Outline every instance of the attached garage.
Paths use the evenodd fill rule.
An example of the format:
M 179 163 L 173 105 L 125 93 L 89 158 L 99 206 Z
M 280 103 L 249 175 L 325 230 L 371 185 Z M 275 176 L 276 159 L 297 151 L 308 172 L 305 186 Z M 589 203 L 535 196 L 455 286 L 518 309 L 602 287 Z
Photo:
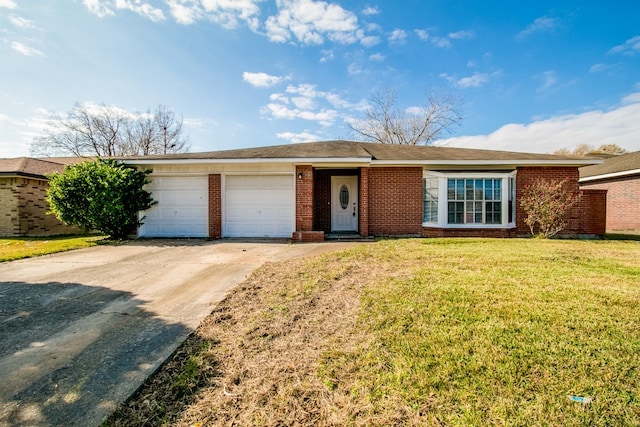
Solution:
M 158 203 L 144 213 L 144 223 L 139 231 L 140 237 L 208 237 L 208 176 L 155 176 L 147 188 Z
M 283 237 L 290 238 L 295 228 L 295 198 L 294 177 L 290 175 L 225 175 L 224 182 L 223 205 L 224 209 L 223 220 L 223 237 Z

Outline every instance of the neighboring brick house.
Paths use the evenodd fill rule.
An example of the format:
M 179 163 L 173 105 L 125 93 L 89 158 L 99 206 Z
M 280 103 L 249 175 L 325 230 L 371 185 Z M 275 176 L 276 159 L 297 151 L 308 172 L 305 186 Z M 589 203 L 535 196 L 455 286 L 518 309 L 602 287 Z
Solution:
M 45 199 L 48 183 L 46 175 L 64 170 L 65 164 L 79 161 L 76 159 L 47 159 L 47 160 L 22 157 L 20 158 L 0 159 L 0 236 L 14 237 L 27 236 L 47 236 L 74 233 L 79 231 L 75 228 L 66 226 L 55 218 L 55 216 L 47 214 L 49 207 Z
M 631 231 L 640 232 L 640 151 L 606 158 L 602 164 L 587 166 L 580 168 L 580 187 L 585 190 L 607 190 L 606 227 L 608 231 Z
M 284 237 L 299 241 L 323 240 L 327 234 L 353 233 L 362 236 L 478 236 L 511 237 L 528 235 L 529 230 L 524 221 L 525 215 L 518 201 L 525 186 L 537 177 L 568 179 L 573 190 L 578 191 L 578 168 L 602 161 L 551 155 L 426 146 L 390 145 L 341 141 L 329 141 L 202 153 L 176 154 L 127 158 L 126 163 L 153 170 L 148 188 L 159 203 L 144 213 L 144 224 L 137 233 L 142 237 Z M 569 226 L 562 232 L 566 236 L 602 236 L 605 231 L 606 191 L 583 191 L 580 204 L 571 210 Z

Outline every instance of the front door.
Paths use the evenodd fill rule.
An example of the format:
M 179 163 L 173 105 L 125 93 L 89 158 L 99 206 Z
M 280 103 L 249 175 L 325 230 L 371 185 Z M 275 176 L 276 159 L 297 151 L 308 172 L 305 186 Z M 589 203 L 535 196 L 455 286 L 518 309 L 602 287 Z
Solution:
M 358 232 L 358 201 L 357 176 L 331 176 L 331 183 L 332 192 L 331 197 L 331 217 L 332 231 L 340 232 L 345 231 L 349 231 Z

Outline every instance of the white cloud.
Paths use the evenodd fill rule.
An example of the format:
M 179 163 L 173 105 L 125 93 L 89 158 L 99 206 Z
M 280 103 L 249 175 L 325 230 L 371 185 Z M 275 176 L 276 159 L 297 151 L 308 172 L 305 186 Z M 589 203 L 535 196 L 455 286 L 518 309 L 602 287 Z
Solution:
M 517 34 L 516 38 L 521 39 L 530 36 L 536 33 L 547 33 L 552 32 L 559 27 L 559 22 L 556 18 L 552 18 L 545 16 L 537 18 L 524 30 Z
M 354 104 L 344 99 L 334 92 L 317 90 L 316 86 L 311 84 L 302 84 L 298 85 L 290 85 L 286 88 L 285 93 L 275 93 L 269 96 L 271 102 L 262 108 L 262 114 L 269 116 L 275 119 L 300 119 L 318 122 L 322 126 L 331 126 L 340 116 L 339 110 L 362 110 L 362 100 L 359 104 Z
M 381 62 L 385 60 L 385 56 L 379 53 L 377 53 L 369 56 L 369 59 L 373 61 L 376 61 Z
M 291 101 L 295 106 L 295 107 L 301 110 L 310 110 L 314 109 L 316 104 L 313 98 L 311 97 L 302 96 L 300 97 L 293 97 L 292 96 Z
M 204 11 L 198 3 L 192 1 L 176 0 L 168 0 L 167 3 L 169 5 L 171 14 L 178 23 L 184 25 L 190 25 L 202 18 Z
M 268 114 L 277 119 L 287 119 L 291 120 L 296 119 L 300 119 L 318 122 L 321 126 L 330 126 L 334 123 L 338 116 L 337 111 L 333 110 L 323 109 L 317 112 L 298 109 L 299 108 L 289 108 L 281 104 L 270 103 L 263 109 L 263 113 Z
M 464 77 L 457 81 L 457 85 L 464 88 L 475 87 L 479 87 L 483 85 L 489 81 L 489 76 L 485 73 L 481 73 L 476 72 L 472 76 Z
M 278 83 L 285 79 L 285 77 L 277 76 L 270 75 L 262 72 L 255 73 L 249 72 L 243 72 L 243 80 L 255 87 L 265 88 L 273 86 Z
M 380 43 L 380 38 L 377 36 L 364 36 L 360 41 L 361 44 L 366 47 L 371 47 L 376 45 Z
M 165 18 L 163 11 L 150 5 L 150 4 L 145 2 L 141 0 L 115 0 L 115 5 L 116 9 L 120 9 L 129 10 L 149 19 L 154 22 L 160 22 L 166 19 Z
M 35 28 L 35 24 L 30 20 L 23 18 L 13 14 L 9 15 L 9 21 L 15 26 L 21 28 L 27 29 L 31 28 Z
M 321 53 L 322 53 L 322 57 L 320 58 L 320 62 L 322 63 L 333 60 L 334 58 L 334 54 L 333 50 L 322 50 Z
M 474 33 L 471 31 L 460 31 L 456 32 L 453 32 L 448 34 L 448 38 L 450 39 L 457 40 L 466 40 L 474 38 Z
M 630 151 L 640 151 L 640 91 L 625 97 L 621 105 L 609 111 L 591 111 L 580 114 L 564 115 L 527 124 L 507 124 L 489 135 L 456 137 L 438 141 L 436 145 L 482 149 L 550 153 L 562 148 L 572 149 L 579 144 L 589 144 L 595 146 L 599 146 L 603 144 L 616 144 Z
M 88 10 L 99 17 L 113 16 L 115 13 L 110 7 L 111 3 L 110 1 L 92 0 L 83 0 L 83 3 Z
M 257 17 L 260 13 L 260 9 L 258 5 L 262 0 L 201 0 L 204 11 L 207 13 L 207 17 L 214 22 L 221 24 L 224 28 L 234 28 L 238 26 L 239 21 L 244 21 L 252 30 L 256 31 L 259 23 Z
M 360 65 L 356 63 L 351 63 L 347 68 L 348 74 L 352 76 L 362 74 L 364 71 Z
M 298 143 L 319 141 L 322 139 L 320 136 L 307 132 L 294 133 L 292 132 L 283 132 L 275 134 L 279 138 L 287 140 L 292 143 Z
M 17 5 L 14 0 L 0 0 L 0 7 L 2 8 L 13 9 L 17 8 Z
M 265 0 L 165 0 L 164 2 L 168 5 L 170 14 L 179 24 L 188 25 L 204 19 L 217 23 L 226 28 L 235 28 L 243 21 L 252 31 L 257 31 L 259 24 L 258 18 L 260 10 L 257 4 Z M 164 21 L 166 17 L 162 9 L 153 6 L 150 2 L 143 0 L 83 0 L 84 4 L 90 12 L 100 17 L 115 15 L 115 10 L 130 10 L 154 22 Z
M 445 36 L 439 36 L 432 34 L 432 30 L 416 29 L 415 32 L 421 41 L 427 41 L 433 45 L 440 48 L 448 48 L 452 46 L 452 40 L 469 40 L 475 37 L 474 31 L 462 30 L 456 32 L 452 32 Z
M 536 89 L 536 92 L 541 93 L 545 93 L 551 90 L 557 85 L 558 81 L 557 74 L 553 71 L 547 71 L 536 77 L 542 82 L 540 86 Z
M 43 53 L 37 49 L 27 46 L 22 43 L 14 41 L 10 45 L 12 49 L 23 55 L 28 56 L 43 56 Z
M 379 14 L 380 12 L 379 8 L 376 6 L 369 6 L 362 10 L 362 14 L 366 16 L 370 16 Z
M 488 74 L 484 73 L 475 72 L 473 75 L 460 78 L 444 74 L 439 75 L 446 79 L 453 84 L 459 87 L 464 88 L 479 87 L 483 85 L 488 82 L 490 77 Z
M 267 35 L 272 42 L 285 42 L 296 40 L 305 45 L 318 45 L 324 43 L 325 37 L 332 41 L 345 44 L 351 44 L 365 37 L 363 31 L 359 29 L 356 15 L 338 5 L 322 1 L 306 0 L 275 0 L 279 11 L 277 15 L 268 17 L 265 23 Z
M 624 44 L 616 46 L 609 51 L 608 53 L 612 54 L 621 53 L 628 55 L 633 55 L 640 52 L 640 35 L 637 35 L 627 40 L 626 40 Z
M 429 35 L 427 31 L 422 29 L 416 29 L 415 31 L 419 38 L 421 40 L 425 41 L 429 39 Z
M 399 29 L 394 29 L 390 34 L 388 38 L 389 42 L 394 43 L 404 43 L 407 37 L 407 35 L 406 31 Z

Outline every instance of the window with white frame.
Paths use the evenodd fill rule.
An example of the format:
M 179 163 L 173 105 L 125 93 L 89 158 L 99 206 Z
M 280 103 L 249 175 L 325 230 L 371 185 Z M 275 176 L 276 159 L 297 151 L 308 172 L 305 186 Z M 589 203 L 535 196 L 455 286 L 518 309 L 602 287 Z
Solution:
M 423 210 L 424 222 L 438 222 L 438 178 L 432 177 L 426 177 L 423 181 Z
M 476 173 L 446 173 L 426 171 L 423 177 L 423 222 L 430 225 L 435 225 L 443 227 L 484 227 L 509 226 L 515 223 L 515 203 L 514 198 L 515 172 L 495 173 L 480 172 Z

